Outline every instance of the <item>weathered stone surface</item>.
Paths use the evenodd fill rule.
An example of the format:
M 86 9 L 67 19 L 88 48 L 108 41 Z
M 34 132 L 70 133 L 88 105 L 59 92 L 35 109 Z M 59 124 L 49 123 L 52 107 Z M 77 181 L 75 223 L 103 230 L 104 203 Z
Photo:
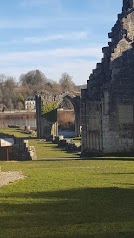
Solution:
M 102 48 L 103 56 L 101 63 L 97 64 L 96 68 L 91 74 L 87 83 L 87 89 L 82 90 L 81 105 L 82 140 L 82 154 L 89 156 L 93 154 L 125 154 L 134 153 L 134 103 L 134 0 L 124 0 L 123 3 L 122 13 L 118 15 L 117 21 L 112 30 L 108 35 L 111 40 L 108 44 L 110 46 Z
M 41 114 L 42 108 L 42 104 L 45 102 L 56 102 L 58 107 L 65 97 L 66 98 L 70 100 L 74 108 L 75 116 L 75 132 L 76 136 L 79 136 L 80 134 L 80 125 L 81 127 L 80 120 L 80 96 L 73 93 L 68 92 L 64 92 L 66 93 L 52 95 L 47 93 L 43 93 L 42 95 L 36 95 L 35 99 L 36 101 L 36 115 L 37 133 L 37 137 L 41 139 L 41 138 L 45 138 L 47 139 L 53 136 L 58 136 L 58 124 L 57 120 L 53 121 L 50 121 L 45 118 L 43 118 Z
M 37 159 L 36 152 L 34 146 L 29 146 L 28 144 L 28 140 L 25 140 L 21 138 L 16 138 L 15 136 L 7 134 L 1 133 L 0 134 L 0 138 L 13 138 L 14 140 L 14 146 L 13 144 L 10 148 L 9 146 L 9 154 L 8 159 L 11 160 L 21 161 Z M 5 148 L 0 148 L 0 160 L 6 160 L 7 158 L 6 152 Z

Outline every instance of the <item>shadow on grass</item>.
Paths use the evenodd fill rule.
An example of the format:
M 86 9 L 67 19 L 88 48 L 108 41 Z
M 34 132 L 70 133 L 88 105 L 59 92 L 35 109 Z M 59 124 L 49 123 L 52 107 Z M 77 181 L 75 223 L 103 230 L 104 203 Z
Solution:
M 134 161 L 134 157 L 128 157 L 130 156 L 126 157 L 122 156 L 123 157 L 112 157 L 108 156 L 110 157 L 88 157 L 84 158 L 86 157 L 81 157 L 82 160 L 97 160 L 95 161 L 99 160 L 103 161 L 101 160 L 107 161 L 105 160 L 118 161 Z
M 25 139 L 23 140 L 28 140 L 32 139 L 37 140 L 37 138 L 35 137 L 33 137 L 29 135 L 29 136 L 16 137 L 18 138 Z
M 134 173 L 132 172 L 128 173 L 130 172 L 122 173 L 111 173 L 107 172 L 109 173 L 104 173 L 102 174 L 112 175 L 110 174 L 117 175 L 133 175 Z
M 17 193 L 12 193 L 8 195 L 3 194 L 4 201 L 1 205 L 1 209 L 2 213 L 9 214 L 1 217 L 1 223 L 3 231 L 6 234 L 7 229 L 12 229 L 13 232 L 20 229 L 23 229 L 24 235 L 20 236 L 18 237 L 41 237 L 58 238 L 62 237 L 67 238 L 86 238 L 90 237 L 99 238 L 134 238 L 134 189 L 124 189 L 115 187 L 113 188 L 89 188 L 66 190 L 45 192 Z M 31 229 L 35 232 L 34 236 L 30 236 Z M 8 199 L 14 200 L 13 205 L 9 200 L 9 204 Z M 14 233 L 14 238 L 17 238 L 17 233 Z M 27 232 L 27 236 L 25 236 L 26 230 Z
M 72 154 L 75 156 L 70 156 L 67 158 L 78 158 L 80 157 L 76 154 L 79 153 L 74 151 L 69 151 L 62 147 L 58 147 L 58 145 L 55 145 L 50 142 L 47 142 L 47 145 L 49 145 L 50 151 L 53 152 L 57 153 L 60 152 L 58 153 L 62 152 L 68 155 Z M 59 157 L 66 158 L 66 156 L 59 155 L 61 156 Z M 44 148 L 47 149 L 47 148 L 44 144 Z

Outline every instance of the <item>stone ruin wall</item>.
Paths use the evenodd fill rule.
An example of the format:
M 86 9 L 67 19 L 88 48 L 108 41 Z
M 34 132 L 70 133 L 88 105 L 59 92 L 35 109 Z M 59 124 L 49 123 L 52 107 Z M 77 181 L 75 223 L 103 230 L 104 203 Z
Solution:
M 55 100 L 55 96 L 53 94 L 53 96 L 49 94 L 48 93 L 47 91 L 43 96 L 39 95 L 36 95 L 35 100 L 36 98 L 36 117 L 37 133 L 37 138 L 43 139 L 46 138 L 44 139 L 50 138 L 51 135 L 56 136 L 58 135 L 58 126 L 57 122 L 51 122 L 42 117 L 42 108 L 43 102 L 47 101 L 50 102 L 48 101 L 53 101 Z
M 134 12 L 133 8 L 127 9 L 127 1 L 124 1 L 123 9 L 122 13 L 118 15 L 118 19 L 112 30 L 108 35 L 111 40 L 108 44 L 108 47 L 102 48 L 103 56 L 101 63 L 98 63 L 95 70 L 91 74 L 87 83 L 87 90 L 82 90 L 81 105 L 82 136 L 82 152 L 89 154 L 93 153 L 97 154 L 130 152 L 134 150 L 134 126 L 133 122 L 134 94 L 134 45 Z M 134 0 L 130 2 L 133 4 Z
M 14 140 L 14 145 L 8 148 L 9 156 L 9 160 L 19 161 L 36 160 L 37 158 L 35 148 L 34 146 L 29 146 L 28 141 L 21 138 L 17 138 L 13 135 L 6 134 L 4 133 L 0 133 L 0 137 L 1 139 L 8 138 L 13 138 Z M 0 147 L 0 160 L 6 160 L 7 155 L 6 154 L 6 148 L 4 147 Z
M 57 107 L 62 102 L 65 97 L 69 99 L 73 105 L 74 106 L 75 118 L 75 135 L 78 136 L 80 135 L 80 125 L 81 127 L 80 120 L 80 96 L 76 94 L 76 96 L 74 93 L 66 92 L 62 94 L 49 95 L 51 94 L 47 92 L 45 93 L 42 94 L 44 95 L 36 95 L 36 115 L 37 133 L 37 137 L 41 139 L 49 139 L 52 137 L 58 136 L 58 121 L 51 122 L 45 118 L 43 118 L 41 114 L 42 109 L 42 105 L 45 101 L 46 102 L 52 101 L 57 102 Z

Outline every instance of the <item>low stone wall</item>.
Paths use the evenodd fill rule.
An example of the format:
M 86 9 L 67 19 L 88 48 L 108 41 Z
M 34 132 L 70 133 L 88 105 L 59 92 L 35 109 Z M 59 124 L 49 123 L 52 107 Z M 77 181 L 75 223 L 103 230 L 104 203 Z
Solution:
M 10 137 L 14 139 L 14 145 L 10 147 L 9 148 L 9 160 L 24 161 L 29 160 L 33 160 L 37 159 L 36 154 L 36 152 L 34 146 L 29 146 L 28 144 L 28 140 L 24 140 L 21 138 L 17 138 L 12 135 L 5 134 L 1 133 L 3 134 L 0 134 L 0 138 L 8 138 Z M 0 148 L 0 160 L 6 160 L 6 148 Z
M 16 138 L 16 142 L 14 146 L 13 146 L 11 151 L 12 155 L 12 159 L 15 160 L 23 161 L 28 160 L 33 160 L 37 159 L 35 148 L 34 146 L 29 146 L 28 141 L 29 140 L 25 140 L 18 138 Z
M 81 150 L 81 142 L 73 142 L 73 140 L 68 139 L 64 139 L 64 137 L 62 136 L 57 136 L 59 137 L 55 137 L 52 142 L 59 145 L 57 146 L 61 148 L 65 148 L 65 150 L 69 152 L 69 151 L 72 152 L 80 152 Z

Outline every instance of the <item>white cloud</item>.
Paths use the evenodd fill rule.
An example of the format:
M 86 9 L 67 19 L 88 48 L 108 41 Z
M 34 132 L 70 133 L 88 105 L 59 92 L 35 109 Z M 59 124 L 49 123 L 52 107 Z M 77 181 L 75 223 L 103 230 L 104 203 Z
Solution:
M 76 16 L 78 15 L 72 15 L 74 16 L 68 15 L 58 14 L 56 10 L 55 11 L 57 14 L 54 13 L 52 16 L 47 16 L 45 15 L 37 17 L 31 16 L 23 18 L 19 17 L 19 15 L 17 19 L 9 18 L 0 18 L 0 29 L 44 29 L 46 28 L 47 29 L 52 26 L 54 26 L 57 28 L 58 24 L 59 26 L 65 28 L 63 27 L 69 24 L 71 29 L 71 26 L 79 26 L 77 25 L 83 26 L 83 28 L 88 24 L 89 26 L 98 25 L 98 24 L 102 26 L 103 24 L 107 24 L 112 23 L 118 18 L 113 15 L 109 15 L 101 13 L 96 14 L 84 15 Z M 101 18 L 101 22 L 100 20 Z
M 1 47 L 14 46 L 19 45 L 17 46 L 25 45 L 25 47 L 33 45 L 40 45 L 45 43 L 47 42 L 51 43 L 50 42 L 58 41 L 58 45 L 60 40 L 60 42 L 67 41 L 72 42 L 74 43 L 74 41 L 78 43 L 78 41 L 83 40 L 88 40 L 90 34 L 88 32 L 84 32 L 80 31 L 81 32 L 76 32 L 62 33 L 50 35 L 42 36 L 38 37 L 40 36 L 26 37 L 18 38 L 6 41 L 0 41 L 0 45 Z
M 87 47 L 85 48 L 63 48 L 47 50 L 35 51 L 19 52 L 5 53 L 1 53 L 0 56 L 0 62 L 1 64 L 5 63 L 14 62 L 18 63 L 19 62 L 25 62 L 23 63 L 30 62 L 37 62 L 42 60 L 46 60 L 47 63 L 49 60 L 49 59 L 53 61 L 54 60 L 59 58 L 63 58 L 88 57 L 94 57 L 98 59 L 99 58 L 102 56 L 101 51 L 101 47 Z
M 42 5 L 43 3 L 43 5 L 48 3 L 50 1 L 46 0 L 32 0 L 26 1 L 28 0 L 23 0 L 19 3 L 24 6 L 33 5 L 31 6 L 36 5 Z
M 60 4 L 60 0 L 53 0 L 55 1 L 51 0 L 23 0 L 20 2 L 20 6 L 27 7 L 36 7 L 41 6 L 48 5 L 52 4 L 50 5 Z
M 43 72 L 45 73 L 48 78 L 53 79 L 58 81 L 60 78 L 62 73 L 65 72 L 70 73 L 68 74 L 72 76 L 72 79 L 75 83 L 77 85 L 86 84 L 90 74 L 95 67 L 96 65 L 96 61 L 81 61 L 83 60 L 75 62 L 72 61 L 72 62 L 60 63 L 51 65 L 51 67 L 48 67 L 42 68 Z
M 18 52 L 6 53 L 0 54 L 0 73 L 13 76 L 18 78 L 22 74 L 27 72 L 31 70 L 38 69 L 42 71 L 48 78 L 58 81 L 62 73 L 65 72 L 69 73 L 73 78 L 73 80 L 77 85 L 82 84 L 86 84 L 88 77 L 91 72 L 93 68 L 95 68 L 96 63 L 100 61 L 102 55 L 101 52 L 101 47 L 89 47 L 85 48 L 68 48 L 49 50 L 40 51 Z M 86 57 L 85 59 L 82 57 Z
M 95 1 L 87 0 L 83 1 L 82 5 L 79 5 L 79 2 L 75 1 L 70 2 L 66 0 L 19 0 L 17 1 L 12 1 L 12 12 L 10 5 L 5 3 L 6 11 L 5 13 L 1 14 L 0 21 L 1 38 L 0 43 L 0 73 L 15 75 L 17 76 L 30 70 L 39 68 L 41 70 L 45 73 L 47 77 L 58 80 L 62 72 L 67 71 L 73 78 L 76 83 L 86 83 L 88 76 L 93 68 L 95 68 L 95 63 L 99 62 L 102 56 L 101 51 L 102 46 L 100 44 L 105 41 L 103 33 L 109 26 L 109 31 L 117 18 L 115 11 L 114 4 L 117 0 L 103 0 L 103 5 L 100 0 L 93 0 Z
M 31 9 L 35 8 L 35 9 L 39 8 L 43 8 L 45 12 L 45 13 L 49 13 L 48 12 L 52 14 L 52 13 L 61 14 L 62 14 L 63 10 L 61 0 L 21 0 L 21 2 L 19 4 L 21 8 L 33 8 Z
M 32 28 L 30 29 L 35 28 L 33 29 L 39 28 L 43 28 L 44 26 L 42 25 L 43 21 L 43 18 L 38 19 L 32 18 L 22 19 L 18 18 L 17 20 L 7 19 L 0 19 L 0 29 L 27 29 Z
M 50 66 L 37 65 L 36 67 L 32 66 L 23 66 L 25 65 L 18 67 L 20 66 L 9 67 L 11 66 L 0 67 L 0 73 L 3 73 L 7 75 L 13 76 L 17 78 L 19 78 L 20 75 L 24 73 L 26 73 L 31 70 L 39 69 L 40 70 L 45 74 L 47 78 L 59 81 L 60 78 L 62 73 L 65 72 L 69 73 L 73 78 L 72 79 L 75 83 L 77 85 L 86 84 L 90 74 L 91 73 L 93 68 L 95 68 L 96 62 L 97 61 L 81 61 L 83 60 L 75 62 L 71 61 L 64 63 L 66 62 L 63 62 L 55 63 Z
M 77 40 L 81 40 L 88 39 L 88 33 L 86 32 L 69 32 L 71 33 L 68 33 L 64 34 L 66 33 L 61 34 L 49 35 L 42 37 L 25 37 L 23 41 L 26 43 L 37 44 L 42 43 L 48 41 L 63 40 L 73 40 L 71 41 Z

